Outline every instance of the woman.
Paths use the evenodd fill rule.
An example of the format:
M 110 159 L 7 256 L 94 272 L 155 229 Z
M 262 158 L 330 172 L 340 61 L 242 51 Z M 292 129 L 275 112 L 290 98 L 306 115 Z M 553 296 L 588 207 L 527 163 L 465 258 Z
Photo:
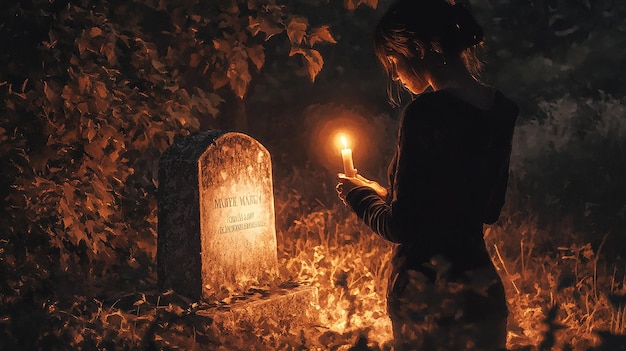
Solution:
M 393 268 L 388 290 L 387 303 L 393 327 L 395 350 L 496 350 L 505 348 L 507 309 L 503 286 L 487 251 L 483 238 L 483 223 L 491 224 L 497 220 L 504 202 L 507 185 L 511 143 L 518 107 L 495 88 L 481 83 L 476 77 L 481 65 L 475 53 L 482 46 L 483 32 L 464 6 L 443 0 L 400 0 L 392 5 L 377 25 L 373 41 L 376 54 L 391 79 L 417 97 L 403 109 L 397 144 L 397 152 L 389 167 L 389 190 L 359 175 L 351 178 L 339 173 L 337 189 L 339 195 L 373 231 L 388 240 L 397 244 L 392 261 Z

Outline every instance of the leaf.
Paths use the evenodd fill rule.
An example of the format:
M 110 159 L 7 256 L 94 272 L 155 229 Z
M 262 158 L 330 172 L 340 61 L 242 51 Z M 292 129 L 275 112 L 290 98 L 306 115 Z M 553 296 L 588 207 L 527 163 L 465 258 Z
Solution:
M 352 11 L 356 9 L 358 7 L 363 4 L 367 5 L 372 8 L 376 9 L 378 4 L 378 0 L 344 0 L 344 7 L 349 10 Z
M 108 109 L 110 105 L 108 100 L 97 95 L 92 103 L 91 108 L 93 109 L 94 113 L 100 114 L 104 113 Z
M 314 29 L 309 38 L 309 44 L 312 48 L 316 43 L 321 42 L 326 42 L 334 44 L 337 43 L 330 32 L 329 27 L 330 26 L 325 25 L 318 28 Z
M 376 9 L 378 5 L 378 0 L 359 0 L 359 4 L 365 4 L 374 9 Z
M 227 40 L 223 39 L 213 39 L 213 44 L 215 49 L 221 52 L 228 53 L 232 52 L 232 48 L 230 44 Z
M 79 132 L 77 128 L 69 128 L 68 130 L 62 129 L 60 128 L 58 132 L 57 131 L 59 138 L 60 136 L 60 142 L 66 144 L 70 144 L 78 140 L 79 134 Z
M 236 64 L 230 65 L 235 67 L 230 69 L 228 76 L 230 79 L 230 83 L 231 89 L 235 92 L 238 97 L 243 98 L 247 89 L 248 84 L 252 79 L 250 74 L 248 70 L 248 66 L 247 62 L 243 60 L 239 60 Z
M 196 53 L 193 53 L 190 55 L 189 66 L 193 68 L 197 68 L 200 62 L 200 55 Z
M 152 60 L 151 63 L 154 68 L 160 73 L 167 73 L 167 70 L 166 65 L 157 60 Z
M 115 51 L 115 43 L 113 42 L 109 42 L 104 45 L 101 48 L 100 52 L 106 56 L 107 60 L 110 65 L 113 65 L 117 63 L 117 57 Z
M 103 32 L 99 27 L 92 27 L 89 34 L 90 34 L 91 38 L 95 38 L 101 36 Z
M 86 139 L 90 142 L 91 142 L 96 135 L 97 133 L 96 127 L 92 120 L 88 119 L 86 124 L 87 125 L 83 127 L 82 137 Z
M 76 39 L 76 44 L 78 48 L 79 52 L 82 58 L 82 54 L 88 49 L 89 45 L 89 44 L 86 40 L 81 37 Z
M 90 219 L 85 222 L 85 226 L 89 233 L 93 233 L 94 231 L 95 225 L 95 221 Z M 89 210 L 92 211 L 93 211 L 93 208 Z
M 244 49 L 240 47 L 236 47 L 233 51 L 229 58 L 229 66 L 226 75 L 229 79 L 229 82 L 232 90 L 241 98 L 245 95 L 248 85 L 252 79 L 249 71 L 248 58 Z
M 76 107 L 80 112 L 83 116 L 84 115 L 88 113 L 89 113 L 89 106 L 87 102 L 81 102 L 77 104 Z
M 255 18 L 251 16 L 248 17 L 249 20 L 248 29 L 253 36 L 255 36 L 260 32 L 265 33 L 265 41 L 269 40 L 272 37 L 284 31 L 284 28 L 281 27 L 272 22 L 271 20 L 265 17 L 259 17 Z
M 44 81 L 44 94 L 50 103 L 54 105 L 59 99 L 59 95 L 51 85 L 46 81 Z
M 105 83 L 101 82 L 96 82 L 95 85 L 95 89 L 97 94 L 102 98 L 106 98 L 108 95 L 108 91 L 106 87 Z
M 85 152 L 95 160 L 100 160 L 102 159 L 104 155 L 104 151 L 105 143 L 102 142 L 102 140 L 94 140 L 94 141 L 87 143 L 84 147 Z
M 347 9 L 351 11 L 355 10 L 357 6 L 358 6 L 356 2 L 358 0 L 344 0 L 344 7 Z
M 264 47 L 261 45 L 257 45 L 253 47 L 246 47 L 246 52 L 251 61 L 252 61 L 257 68 L 257 70 L 260 70 L 264 64 L 265 60 L 265 58 Z
M 289 56 L 293 56 L 299 54 L 303 56 L 306 60 L 308 73 L 312 82 L 314 82 L 316 77 L 323 67 L 324 61 L 320 53 L 316 50 L 312 49 L 308 49 L 297 47 L 292 47 Z
M 214 93 L 209 93 L 208 98 L 211 102 L 213 106 L 218 106 L 226 101 L 220 96 Z
M 71 226 L 74 222 L 73 213 L 68 205 L 67 199 L 65 197 L 61 197 L 58 202 L 58 206 L 59 214 L 62 218 L 64 229 L 65 229 Z
M 63 193 L 68 203 L 74 203 L 75 199 L 74 198 L 74 194 L 75 188 L 69 182 L 65 182 L 63 185 Z
M 54 158 L 57 154 L 56 149 L 49 147 L 43 149 L 39 152 L 34 153 L 30 156 L 32 165 L 34 170 L 38 170 L 39 172 L 50 171 L 50 173 L 56 172 L 59 168 L 52 166 L 48 166 L 50 160 Z M 57 139 L 52 136 L 54 135 L 49 135 L 46 146 L 49 146 L 57 143 Z M 0 136 L 0 142 L 3 140 Z
M 225 73 L 216 70 L 211 74 L 211 78 L 210 80 L 213 86 L 213 90 L 217 90 L 223 87 L 227 84 L 229 83 L 229 79 Z
M 294 44 L 301 44 L 303 40 L 306 35 L 306 29 L 308 28 L 308 24 L 306 19 L 301 17 L 295 17 L 291 19 L 291 20 L 287 28 L 287 33 L 291 43 Z
M 220 111 L 216 108 L 225 101 L 218 95 L 213 93 L 206 94 L 203 90 L 195 87 L 195 93 L 193 94 L 191 104 L 204 114 L 208 113 L 214 117 L 216 117 L 219 112 Z
M 90 92 L 91 86 L 91 81 L 89 76 L 87 75 L 83 75 L 78 77 L 78 83 L 79 91 L 82 95 L 83 94 Z

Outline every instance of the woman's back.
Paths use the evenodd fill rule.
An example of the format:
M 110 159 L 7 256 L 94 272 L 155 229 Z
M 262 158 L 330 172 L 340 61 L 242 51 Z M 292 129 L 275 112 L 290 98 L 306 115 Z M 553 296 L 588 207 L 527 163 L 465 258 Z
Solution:
M 499 215 L 504 199 L 508 177 L 508 166 L 513 129 L 518 111 L 517 106 L 497 91 L 493 107 L 489 110 L 481 110 L 446 91 L 442 90 L 423 94 L 405 109 L 401 124 L 398 153 L 390 165 L 391 198 L 401 202 L 396 220 L 401 228 L 396 229 L 409 237 L 404 243 L 416 263 L 438 253 L 465 261 L 466 256 L 477 254 L 471 248 L 484 245 L 482 239 L 482 223 L 493 223 Z M 471 267 L 479 263 L 464 262 Z M 481 251 L 479 260 L 483 263 L 484 257 Z

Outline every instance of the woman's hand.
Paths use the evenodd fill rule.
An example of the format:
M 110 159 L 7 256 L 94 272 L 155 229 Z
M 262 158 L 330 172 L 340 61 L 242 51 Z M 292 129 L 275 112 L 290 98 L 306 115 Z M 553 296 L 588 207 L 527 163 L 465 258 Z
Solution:
M 361 186 L 365 186 L 370 188 L 374 190 L 381 198 L 385 199 L 388 193 L 386 188 L 382 187 L 378 182 L 367 179 L 359 174 L 354 177 L 349 177 L 342 173 L 339 173 L 337 176 L 338 183 L 336 187 L 337 192 L 340 199 L 345 203 L 345 197 L 353 188 Z

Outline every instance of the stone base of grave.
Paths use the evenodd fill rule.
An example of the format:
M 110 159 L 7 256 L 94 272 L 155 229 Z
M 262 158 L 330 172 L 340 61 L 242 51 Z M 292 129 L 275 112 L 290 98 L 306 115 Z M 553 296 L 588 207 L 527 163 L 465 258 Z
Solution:
M 306 286 L 298 286 L 287 288 L 277 288 L 268 293 L 260 293 L 235 301 L 230 304 L 197 311 L 196 315 L 209 318 L 220 327 L 231 330 L 246 330 L 250 325 L 256 328 L 267 324 L 273 331 L 280 330 L 284 333 L 297 335 L 297 331 L 305 327 L 318 324 L 318 312 L 315 307 L 318 301 L 318 292 L 316 287 Z

